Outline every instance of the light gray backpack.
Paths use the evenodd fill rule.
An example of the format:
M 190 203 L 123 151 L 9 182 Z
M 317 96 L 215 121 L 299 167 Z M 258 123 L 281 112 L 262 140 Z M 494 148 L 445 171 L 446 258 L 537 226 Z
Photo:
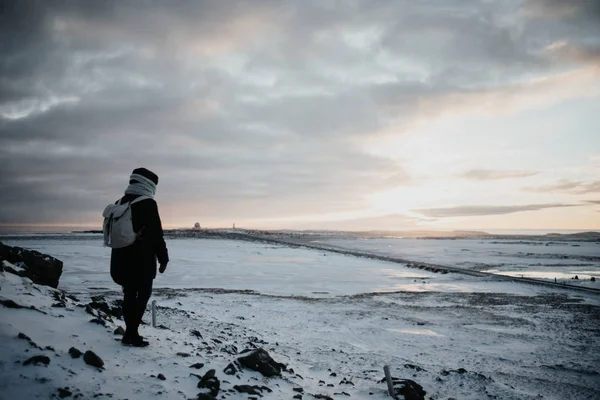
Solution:
M 104 209 L 103 213 L 104 221 L 103 225 L 104 245 L 114 249 L 126 247 L 134 243 L 136 239 L 136 233 L 133 228 L 132 220 L 131 205 L 143 200 L 150 199 L 150 197 L 144 196 L 140 196 L 132 201 L 124 204 L 110 204 Z

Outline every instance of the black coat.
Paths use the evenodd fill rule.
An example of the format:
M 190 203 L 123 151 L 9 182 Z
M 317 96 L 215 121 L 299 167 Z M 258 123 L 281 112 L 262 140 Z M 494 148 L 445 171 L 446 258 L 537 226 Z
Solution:
M 133 204 L 131 208 L 133 229 L 139 236 L 132 245 L 118 249 L 113 249 L 111 253 L 111 276 L 116 283 L 123 286 L 140 285 L 150 282 L 156 277 L 157 261 L 161 264 L 165 264 L 169 261 L 167 248 L 163 236 L 162 226 L 156 202 L 152 199 L 146 199 Z M 134 195 L 125 195 L 121 200 L 121 204 L 127 203 L 140 196 Z

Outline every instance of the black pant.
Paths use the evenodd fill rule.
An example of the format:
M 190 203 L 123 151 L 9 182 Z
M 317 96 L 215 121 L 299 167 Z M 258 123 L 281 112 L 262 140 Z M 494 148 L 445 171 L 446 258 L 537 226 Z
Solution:
M 135 337 L 139 336 L 138 332 L 138 328 L 140 324 L 148 302 L 151 296 L 152 288 L 152 280 L 133 285 L 128 285 L 123 287 L 124 296 L 123 305 L 123 315 L 126 326 L 126 335 L 129 337 Z

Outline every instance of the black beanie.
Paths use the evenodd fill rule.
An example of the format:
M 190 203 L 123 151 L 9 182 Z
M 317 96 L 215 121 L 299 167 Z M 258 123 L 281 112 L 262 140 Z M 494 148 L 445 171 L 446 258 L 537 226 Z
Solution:
M 157 175 L 151 171 L 145 168 L 137 168 L 133 170 L 132 174 L 137 174 L 143 176 L 148 179 L 152 181 L 156 186 L 158 183 L 159 179 Z

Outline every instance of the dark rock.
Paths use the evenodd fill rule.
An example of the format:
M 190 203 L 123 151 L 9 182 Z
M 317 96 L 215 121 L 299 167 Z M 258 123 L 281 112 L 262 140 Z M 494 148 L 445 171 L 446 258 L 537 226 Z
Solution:
M 272 390 L 266 386 L 250 385 L 235 385 L 234 388 L 237 391 L 241 393 L 245 393 L 249 394 L 262 396 L 262 391 L 272 392 Z
M 426 393 L 423 389 L 421 385 L 409 379 L 401 379 L 393 381 L 395 396 L 403 396 L 402 398 L 405 400 L 425 400 Z
M 55 352 L 55 349 L 51 346 L 46 346 L 44 349 L 46 350 Z
M 296 394 L 298 395 L 295 395 L 294 394 L 293 399 L 297 399 L 300 400 L 304 397 L 300 394 Z
M 90 350 L 89 350 L 84 353 L 83 358 L 84 362 L 89 365 L 99 368 L 103 368 L 104 364 L 104 363 L 100 357 Z
M 121 335 L 121 336 L 125 334 L 125 330 L 122 326 L 118 326 L 114 331 L 113 333 L 116 335 Z
M 50 362 L 50 358 L 44 355 L 37 355 L 30 358 L 23 362 L 24 366 L 32 364 L 37 365 L 42 364 L 47 366 Z
M 596 278 L 595 277 L 591 277 L 590 280 L 592 281 L 596 281 Z
M 70 391 L 68 387 L 64 387 L 66 388 L 59 388 L 58 391 L 58 397 L 60 398 L 64 398 L 72 396 L 72 392 Z
M 343 378 L 342 381 L 339 382 L 340 385 L 347 384 L 345 385 L 350 385 L 354 386 L 354 383 L 352 381 L 348 380 L 345 378 Z
M 201 369 L 204 365 L 203 363 L 197 363 L 193 364 L 189 367 L 192 368 L 197 369 Z
M 166 378 L 162 373 L 159 373 L 157 376 L 157 378 L 160 380 L 164 380 L 162 381 L 166 380 Z
M 69 294 L 65 296 L 75 302 L 79 302 L 79 299 L 75 296 L 71 294 Z
M 25 339 L 23 340 L 31 341 L 30 337 L 29 337 L 26 335 L 22 333 L 19 333 L 17 337 L 20 339 Z
M 220 388 L 220 383 L 219 379 L 215 375 L 216 371 L 213 369 L 211 369 L 202 377 L 198 383 L 197 387 L 200 388 L 208 389 L 210 395 L 214 397 L 218 395 Z
M 419 372 L 422 371 L 426 371 L 421 367 L 416 365 L 410 364 L 404 364 L 405 369 L 406 368 L 413 369 Z
M 255 388 L 255 386 L 245 385 L 234 385 L 234 389 L 241 393 L 244 393 L 256 395 L 261 395 L 261 391 Z
M 317 394 L 313 396 L 315 397 L 313 398 L 319 399 L 330 400 L 334 400 L 334 399 L 327 395 L 323 394 Z
M 330 377 L 337 377 L 337 374 L 335 372 L 331 372 Z
M 2 299 L 1 301 L 0 299 L 0 304 L 8 308 L 17 309 L 18 309 L 27 308 L 17 303 L 10 299 Z
M 177 352 L 179 353 L 175 353 L 177 354 L 175 355 L 186 358 L 191 356 L 191 354 L 189 353 L 181 352 Z
M 106 322 L 103 320 L 99 318 L 93 318 L 95 319 L 91 319 L 89 322 L 98 324 L 104 326 L 106 326 Z
M 268 353 L 268 352 L 261 348 L 249 352 L 246 356 L 238 358 L 240 364 L 249 369 L 260 372 L 264 376 L 269 377 L 276 376 L 280 376 L 283 365 L 273 360 Z
M 305 390 L 301 387 L 297 387 L 293 388 L 293 391 L 301 393 L 305 392 L 303 391 Z
M 220 351 L 231 355 L 235 355 L 238 354 L 238 350 L 236 346 L 232 344 L 230 344 L 223 346 L 220 350 Z
M 199 393 L 196 399 L 199 400 L 216 400 L 216 398 L 211 395 L 207 393 Z
M 198 338 L 203 339 L 202 335 L 201 334 L 198 330 L 192 329 L 191 331 L 190 329 L 190 334 Z
M 24 270 L 17 273 L 17 275 L 26 277 L 32 280 L 34 283 L 49 286 L 54 288 L 58 287 L 59 279 L 62 273 L 63 265 L 61 261 L 49 256 L 33 250 L 28 250 L 17 247 L 6 246 L 0 242 L 0 258 L 1 258 L 13 264 L 18 263 L 23 263 Z
M 87 309 L 89 306 L 89 309 L 102 311 L 106 316 L 112 316 L 119 319 L 122 315 L 122 308 L 119 306 L 112 307 L 108 305 L 108 303 L 100 296 L 96 296 L 91 299 L 97 299 L 87 304 L 86 308 L 86 312 L 94 314 Z
M 230 375 L 235 375 L 237 372 L 237 370 L 233 364 L 234 363 L 231 363 L 227 365 L 227 366 L 223 371 L 225 374 Z
M 77 358 L 81 357 L 83 353 L 79 350 L 74 347 L 71 347 L 68 351 L 68 352 L 72 358 Z

